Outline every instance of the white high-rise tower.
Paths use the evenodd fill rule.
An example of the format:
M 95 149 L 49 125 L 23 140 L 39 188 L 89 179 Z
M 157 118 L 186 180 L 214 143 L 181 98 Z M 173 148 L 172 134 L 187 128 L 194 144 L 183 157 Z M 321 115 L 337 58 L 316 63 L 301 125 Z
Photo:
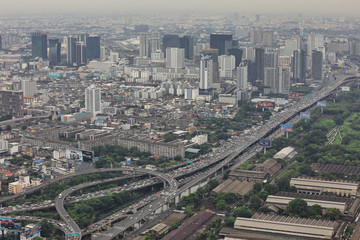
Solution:
M 91 113 L 93 117 L 97 114 L 102 112 L 101 105 L 101 90 L 92 85 L 88 88 L 86 88 L 85 93 L 85 105 L 86 111 L 90 112 Z

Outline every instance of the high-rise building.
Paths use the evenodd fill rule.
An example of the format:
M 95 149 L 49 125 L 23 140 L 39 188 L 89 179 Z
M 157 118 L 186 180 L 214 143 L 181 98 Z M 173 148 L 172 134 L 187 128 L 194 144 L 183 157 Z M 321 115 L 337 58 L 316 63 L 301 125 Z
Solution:
M 97 114 L 102 112 L 101 105 L 101 89 L 97 88 L 94 87 L 96 86 L 91 86 L 85 89 L 85 107 L 86 111 L 90 112 L 93 117 L 95 117 Z
M 312 53 L 312 77 L 317 80 L 323 80 L 323 52 L 314 50 Z
M 201 51 L 200 70 L 200 89 L 207 89 L 215 87 L 213 86 L 220 87 L 219 74 L 218 49 L 204 49 Z M 208 84 L 204 84 L 209 87 L 207 88 L 201 88 L 202 84 L 201 85 L 202 79 L 202 75 L 203 77 L 203 82 L 208 82 Z M 205 72 L 210 75 L 208 75 L 210 80 L 205 81 L 204 77 L 206 76 Z
M 290 90 L 290 68 L 286 67 L 279 67 L 279 80 L 277 85 L 276 86 L 277 93 L 286 94 L 288 94 Z
M 22 81 L 21 79 L 21 89 L 23 92 L 23 96 L 26 97 L 30 97 L 34 96 L 37 92 L 37 82 L 34 80 L 23 79 Z
M 179 35 L 175 35 L 167 34 L 168 35 L 164 35 L 163 40 L 163 46 L 164 57 L 166 57 L 166 49 L 170 47 L 171 48 L 179 48 L 181 47 L 181 43 Z
M 220 55 L 227 55 L 229 54 L 228 51 L 232 46 L 232 35 L 228 34 L 210 34 L 210 48 L 213 49 L 218 49 L 219 52 L 217 53 Z
M 150 36 L 150 54 L 154 52 L 158 52 L 161 51 L 161 40 L 160 33 L 158 32 L 152 32 Z
M 49 39 L 49 62 L 50 66 L 55 66 L 59 64 L 60 64 L 61 60 L 61 43 L 59 39 Z
M 24 117 L 24 106 L 23 91 L 4 90 L 0 90 L 0 115 L 10 115 L 17 118 L 21 118 Z
M 77 39 L 74 37 L 70 37 L 72 36 L 68 37 L 67 38 L 67 63 L 70 65 L 74 65 L 72 64 L 76 63 L 76 45 Z
M 192 36 L 186 35 L 180 38 L 181 46 L 179 47 L 184 48 L 185 52 L 185 58 L 188 59 L 193 59 L 194 55 L 193 50 L 194 44 Z
M 262 32 L 262 44 L 265 46 L 272 46 L 273 44 L 273 32 L 271 31 L 264 31 L 266 32 Z
M 2 50 L 2 37 L 0 33 L 0 50 Z
M 264 66 L 265 68 L 269 67 L 274 68 L 274 67 L 278 67 L 279 63 L 278 49 L 266 49 L 266 51 L 264 57 Z
M 242 62 L 243 50 L 243 49 L 236 48 L 232 48 L 228 50 L 229 55 L 231 55 L 235 57 L 235 67 L 240 66 L 238 65 Z
M 106 47 L 105 46 L 101 46 L 100 49 L 100 58 L 101 60 L 105 60 L 106 58 Z
M 297 44 L 299 44 L 297 40 L 298 39 L 289 39 L 285 40 L 285 56 L 290 56 L 290 58 L 295 50 L 300 50 L 300 46 Z
M 87 62 L 87 56 L 86 47 L 84 42 L 76 42 L 76 63 L 79 65 L 88 63 Z
M 292 65 L 293 79 L 294 83 L 305 83 L 306 73 L 306 51 L 304 50 L 295 50 L 293 54 L 292 61 Z
M 247 61 L 243 61 L 237 68 L 237 89 L 243 90 L 247 90 L 248 88 L 248 63 Z
M 150 44 L 149 35 L 150 34 L 144 33 L 140 35 L 140 42 L 139 57 L 142 58 L 146 58 L 151 56 L 150 48 Z
M 86 51 L 87 57 L 89 60 L 97 59 L 100 59 L 100 36 L 95 35 L 91 35 L 87 37 L 86 47 Z
M 166 51 L 166 64 L 167 68 L 172 68 L 177 69 L 186 67 L 185 66 L 185 50 L 181 48 L 167 48 Z
M 232 77 L 232 73 L 235 68 L 235 57 L 230 55 L 231 56 L 222 55 L 218 57 L 219 63 L 220 70 L 219 68 L 220 77 L 225 78 L 230 78 Z
M 264 64 L 265 50 L 261 48 L 257 48 L 255 51 L 255 58 L 256 76 L 256 80 L 261 82 L 263 85 L 264 81 L 264 70 L 265 66 Z
M 77 41 L 79 42 L 83 42 L 86 47 L 87 45 L 87 40 L 89 36 L 89 34 L 85 33 L 83 34 L 79 34 L 81 35 L 77 36 Z
M 276 86 L 279 80 L 279 68 L 277 67 L 272 67 L 268 68 L 265 68 L 264 75 L 264 86 L 271 88 L 272 93 L 273 92 L 276 92 Z
M 47 37 L 46 33 L 39 32 L 35 32 L 33 33 L 32 34 L 32 57 L 39 57 L 43 59 L 47 59 Z
M 252 45 L 257 45 L 261 43 L 262 43 L 262 32 L 260 30 L 252 29 L 250 31 L 250 41 Z

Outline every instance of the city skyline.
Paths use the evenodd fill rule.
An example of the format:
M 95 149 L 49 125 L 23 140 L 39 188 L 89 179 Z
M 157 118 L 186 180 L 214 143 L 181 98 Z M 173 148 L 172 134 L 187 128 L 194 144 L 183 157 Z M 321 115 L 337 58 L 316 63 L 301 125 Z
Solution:
M 357 14 L 357 10 L 360 6 L 360 2 L 353 0 L 338 1 L 332 0 L 322 0 L 314 1 L 306 0 L 302 1 L 296 0 L 291 2 L 283 0 L 263 1 L 265 0 L 244 1 L 228 0 L 219 2 L 215 1 L 208 2 L 201 0 L 195 1 L 185 0 L 181 2 L 172 1 L 169 5 L 169 1 L 163 0 L 148 1 L 140 0 L 135 6 L 132 1 L 126 0 L 116 1 L 109 1 L 105 4 L 92 0 L 88 1 L 80 0 L 75 2 L 67 0 L 59 2 L 54 1 L 38 0 L 27 1 L 21 0 L 12 1 L 8 0 L 3 0 L 0 13 L 5 14 L 35 14 L 39 13 L 44 14 L 56 13 L 63 14 L 67 13 L 100 14 L 104 13 L 113 14 L 133 13 L 136 14 L 158 14 L 163 11 L 172 12 L 188 12 L 190 13 L 198 11 L 225 12 L 235 13 L 236 12 L 245 13 L 276 14 L 280 13 L 285 15 L 290 14 L 322 15 L 353 16 Z M 71 10 L 69 7 L 71 3 Z

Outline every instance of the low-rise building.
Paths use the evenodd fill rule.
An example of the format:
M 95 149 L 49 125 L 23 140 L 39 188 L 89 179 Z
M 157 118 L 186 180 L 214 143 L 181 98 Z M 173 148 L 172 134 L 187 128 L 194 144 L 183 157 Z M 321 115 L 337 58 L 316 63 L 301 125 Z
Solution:
M 229 193 L 228 192 L 234 193 L 242 198 L 252 190 L 254 185 L 254 182 L 241 181 L 228 179 L 214 189 L 212 190 L 211 195 L 215 196 L 221 192 Z
M 282 149 L 277 153 L 275 154 L 273 158 L 276 159 L 289 160 L 293 158 L 297 153 L 295 150 L 295 148 L 289 146 L 287 147 L 286 147 Z
M 9 183 L 8 188 L 9 193 L 16 194 L 18 194 L 22 192 L 23 186 L 22 188 L 22 183 L 17 181 L 18 182 L 15 182 Z
M 208 135 L 206 134 L 201 134 L 203 135 L 198 135 L 192 138 L 191 141 L 192 142 L 196 144 L 202 145 L 203 144 L 208 142 Z
M 340 196 L 353 197 L 357 196 L 358 189 L 360 184 L 356 182 L 340 181 L 341 180 L 335 181 L 328 181 L 320 179 L 308 178 L 292 178 L 290 182 L 290 186 L 294 186 L 297 190 L 298 193 L 316 194 L 319 195 L 325 193 L 332 193 Z

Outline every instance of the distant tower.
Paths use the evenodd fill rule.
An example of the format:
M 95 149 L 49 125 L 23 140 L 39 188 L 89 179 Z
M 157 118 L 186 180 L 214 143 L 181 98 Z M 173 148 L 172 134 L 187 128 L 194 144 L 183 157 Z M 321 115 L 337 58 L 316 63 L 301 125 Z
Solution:
M 163 46 L 162 46 L 164 54 L 164 57 L 166 57 L 166 49 L 170 47 L 171 48 L 179 48 L 181 47 L 181 43 L 179 35 L 173 35 L 167 34 L 169 35 L 164 35 L 163 40 Z
M 95 35 L 91 35 L 87 37 L 86 48 L 87 58 L 90 60 L 96 59 L 100 59 L 100 37 Z
M 177 69 L 186 67 L 185 66 L 185 57 L 184 59 L 185 54 L 185 50 L 180 48 L 167 48 L 166 51 L 166 64 L 167 68 L 172 68 Z
M 140 44 L 139 57 L 143 58 L 148 57 L 150 57 L 150 47 L 149 34 L 144 33 L 140 35 Z
M 193 59 L 194 53 L 193 54 L 194 47 L 193 38 L 191 36 L 187 35 L 181 37 L 181 48 L 184 48 L 185 52 L 185 58 L 188 59 Z
M 39 57 L 43 59 L 47 59 L 47 37 L 46 33 L 36 32 L 32 34 L 32 57 Z
M 0 50 L 2 50 L 2 37 L 0 33 Z
M 67 63 L 70 65 L 74 65 L 72 64 L 76 63 L 76 45 L 77 39 L 74 37 L 70 37 L 72 36 L 68 37 L 67 38 Z
M 256 76 L 256 80 L 259 80 L 263 85 L 264 83 L 264 75 L 265 65 L 264 61 L 265 53 L 264 49 L 260 48 L 257 48 L 255 51 L 255 60 Z
M 218 49 L 218 55 L 227 55 L 229 54 L 228 51 L 232 46 L 232 35 L 226 34 L 210 34 L 210 48 L 213 49 Z
M 54 66 L 58 65 L 61 61 L 61 44 L 59 39 L 49 39 L 49 62 L 50 66 Z
M 76 45 L 76 62 L 78 65 L 82 64 L 86 64 L 87 62 L 87 58 L 86 47 L 84 42 L 77 42 Z
M 161 50 L 161 40 L 160 33 L 158 32 L 152 32 L 150 36 L 150 54 L 154 52 L 162 51 Z
M 95 86 L 91 86 L 85 89 L 85 110 L 91 113 L 93 117 L 97 114 L 102 112 L 101 105 L 101 89 L 97 88 L 93 87 Z
M 240 90 L 247 90 L 248 88 L 248 65 L 247 61 L 243 61 L 237 68 L 237 88 Z
M 293 79 L 294 83 L 305 83 L 305 81 L 306 75 L 305 77 L 306 69 L 306 51 L 304 50 L 295 50 L 293 54 L 292 61 L 292 65 Z
M 323 80 L 323 63 L 322 65 L 323 59 L 323 54 L 321 51 L 317 51 L 315 49 L 312 53 L 312 77 L 317 80 Z

